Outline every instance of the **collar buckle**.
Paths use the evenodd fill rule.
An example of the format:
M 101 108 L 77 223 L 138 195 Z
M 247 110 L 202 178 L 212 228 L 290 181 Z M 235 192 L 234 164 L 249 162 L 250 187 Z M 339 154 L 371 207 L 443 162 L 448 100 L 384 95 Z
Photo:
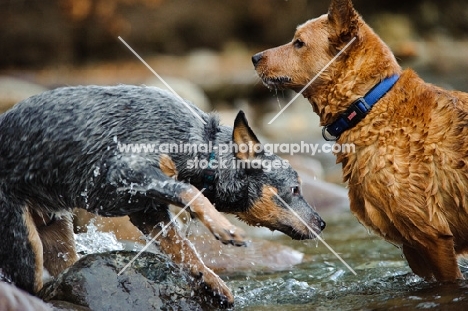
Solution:
M 339 136 L 335 136 L 329 133 L 328 130 L 328 126 L 326 126 L 322 128 L 322 137 L 327 141 L 334 141 L 338 140 Z
M 371 108 L 367 103 L 365 99 L 361 97 L 352 103 L 344 113 L 336 121 L 329 125 L 323 127 L 322 131 L 322 135 L 325 140 L 330 141 L 335 141 L 339 139 L 341 133 L 342 133 L 347 129 L 353 127 L 361 121 L 366 115 Z
M 354 126 L 360 122 L 366 115 L 371 108 L 363 97 L 362 97 L 354 101 L 351 105 L 345 112 L 342 117 L 345 118 L 347 123 L 350 128 Z

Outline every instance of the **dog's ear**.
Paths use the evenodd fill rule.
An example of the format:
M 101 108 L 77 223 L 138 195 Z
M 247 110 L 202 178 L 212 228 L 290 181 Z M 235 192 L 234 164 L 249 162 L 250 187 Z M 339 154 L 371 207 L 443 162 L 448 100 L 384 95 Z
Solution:
M 239 111 L 235 119 L 232 137 L 234 144 L 236 144 L 235 154 L 238 159 L 243 160 L 250 160 L 255 158 L 260 153 L 259 151 L 261 144 L 256 136 L 252 130 L 249 126 L 247 120 L 243 111 Z
M 351 0 L 332 0 L 329 10 L 328 14 L 329 26 L 329 39 L 331 43 L 335 49 L 339 50 L 345 45 L 358 35 L 358 27 L 359 15 L 354 8 Z

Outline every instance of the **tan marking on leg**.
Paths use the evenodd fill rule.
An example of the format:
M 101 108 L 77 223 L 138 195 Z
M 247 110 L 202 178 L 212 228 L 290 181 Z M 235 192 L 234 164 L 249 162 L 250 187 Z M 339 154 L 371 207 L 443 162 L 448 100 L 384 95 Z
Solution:
M 230 223 L 222 214 L 217 211 L 208 199 L 193 186 L 191 186 L 191 189 L 185 192 L 180 194 L 183 204 L 187 204 L 196 197 L 196 199 L 190 204 L 190 209 L 196 216 L 212 233 L 219 240 L 226 244 L 245 245 L 245 234 L 242 229 L 240 229 Z
M 177 178 L 178 172 L 175 164 L 169 156 L 163 153 L 160 157 L 159 165 L 162 172 L 167 176 L 171 178 Z
M 32 216 L 28 207 L 23 215 L 23 220 L 27 228 L 28 232 L 28 239 L 35 256 L 35 267 L 34 288 L 34 292 L 38 292 L 42 288 L 43 284 L 42 278 L 43 276 L 43 246 Z
M 170 254 L 174 261 L 190 269 L 191 274 L 198 278 L 202 278 L 201 280 L 208 285 L 210 289 L 227 297 L 229 303 L 234 303 L 234 297 L 229 289 L 222 279 L 204 264 L 190 241 L 185 238 L 181 237 L 175 227 L 176 226 L 170 226 L 167 230 L 167 234 L 162 234 L 163 238 L 159 240 L 161 249 L 168 254 Z
M 42 241 L 44 258 L 44 266 L 51 275 L 56 276 L 61 272 L 76 262 L 78 258 L 75 247 L 75 243 L 73 233 L 72 215 L 70 214 L 61 215 L 59 219 L 54 220 L 50 225 L 38 226 L 38 232 Z
M 145 234 L 154 237 L 158 235 L 157 242 L 161 250 L 170 256 L 174 262 L 189 270 L 194 277 L 204 283 L 213 291 L 226 297 L 229 304 L 234 303 L 234 298 L 231 292 L 223 280 L 204 264 L 190 241 L 185 238 L 180 236 L 174 224 L 172 224 L 166 229 L 164 233 L 159 234 L 162 227 L 161 223 L 157 223 L 162 219 L 158 219 L 150 214 L 140 213 L 130 215 L 131 221 Z M 169 219 L 165 219 L 164 223 L 168 223 Z

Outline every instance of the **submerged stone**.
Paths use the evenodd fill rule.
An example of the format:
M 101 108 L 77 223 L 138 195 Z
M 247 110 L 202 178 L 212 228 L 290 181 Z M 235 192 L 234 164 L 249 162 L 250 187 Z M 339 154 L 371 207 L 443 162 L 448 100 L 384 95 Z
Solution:
M 134 258 L 137 253 L 126 251 L 115 251 L 107 253 L 87 255 L 61 274 L 54 280 L 46 284 L 39 294 L 41 298 L 47 301 L 55 300 L 64 301 L 89 308 L 96 311 L 103 310 L 200 310 L 213 307 L 212 297 L 201 289 L 189 274 L 189 273 L 175 265 L 167 256 L 161 254 L 143 253 L 120 275 L 117 274 Z

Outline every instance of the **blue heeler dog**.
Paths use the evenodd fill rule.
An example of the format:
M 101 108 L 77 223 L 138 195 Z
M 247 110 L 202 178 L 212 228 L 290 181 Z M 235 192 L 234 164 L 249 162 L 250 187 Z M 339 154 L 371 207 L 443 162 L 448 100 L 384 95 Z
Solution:
M 259 141 L 249 126 L 243 113 L 239 111 L 233 128 L 220 125 L 216 114 L 206 114 L 190 103 L 186 103 L 200 118 L 193 115 L 177 97 L 156 87 L 121 86 L 111 87 L 86 86 L 60 88 L 34 96 L 19 103 L 0 117 L 0 277 L 34 294 L 42 287 L 43 266 L 52 274 L 56 275 L 76 260 L 71 221 L 72 208 L 79 207 L 103 216 L 127 216 L 146 235 L 155 236 L 165 224 L 171 223 L 168 204 L 183 207 L 189 203 L 190 214 L 201 221 L 221 242 L 240 246 L 245 245 L 243 232 L 231 224 L 220 212 L 233 214 L 250 224 L 281 231 L 296 239 L 314 238 L 326 225 L 301 196 L 299 175 L 278 156 L 262 152 Z M 233 305 L 233 296 L 222 280 L 205 266 L 190 243 L 178 234 L 176 226 L 172 225 L 157 240 L 157 245 L 177 263 L 187 268 L 197 278 L 197 282 L 210 290 L 221 306 Z M 144 143 L 149 145 L 207 145 L 216 146 L 210 150 L 197 150 L 193 148 L 176 152 L 162 152 L 160 148 L 140 153 L 129 147 Z M 315 232 L 310 231 L 283 203 L 279 198 L 289 205 Z M 229 152 L 220 152 L 222 146 L 233 146 Z M 67 254 L 66 260 L 56 255 L 60 253 Z

